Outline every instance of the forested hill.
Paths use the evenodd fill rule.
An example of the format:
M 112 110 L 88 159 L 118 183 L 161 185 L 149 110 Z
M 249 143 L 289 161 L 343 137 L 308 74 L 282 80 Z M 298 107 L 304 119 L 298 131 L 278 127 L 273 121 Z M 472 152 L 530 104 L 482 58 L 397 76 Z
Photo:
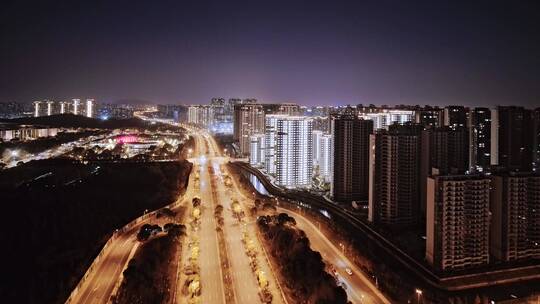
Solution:
M 115 129 L 120 128 L 141 128 L 150 126 L 150 123 L 137 118 L 121 119 L 111 119 L 105 120 L 90 118 L 83 116 L 71 114 L 60 114 L 58 115 L 20 118 L 12 119 L 0 119 L 0 122 L 27 125 L 39 125 L 53 127 L 76 128 L 80 127 L 85 128 Z

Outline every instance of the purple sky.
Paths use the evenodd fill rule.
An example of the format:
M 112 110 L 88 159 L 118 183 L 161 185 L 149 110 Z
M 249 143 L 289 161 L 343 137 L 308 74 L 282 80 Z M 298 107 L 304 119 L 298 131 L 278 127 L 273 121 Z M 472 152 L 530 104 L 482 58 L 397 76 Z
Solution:
M 227 1 L 92 1 L 87 4 L 56 1 L 11 1 L 0 9 L 2 46 L 0 50 L 0 102 L 90 96 L 106 102 L 127 98 L 143 99 L 156 103 L 206 103 L 212 97 L 254 97 L 264 102 L 294 101 L 303 104 L 454 104 L 477 105 L 518 104 L 529 106 L 540 106 L 540 11 L 538 1 L 513 1 L 504 6 L 488 2 L 472 5 L 467 2 L 444 5 L 429 1 L 356 1 L 352 2 L 320 1 L 248 1 L 243 3 Z

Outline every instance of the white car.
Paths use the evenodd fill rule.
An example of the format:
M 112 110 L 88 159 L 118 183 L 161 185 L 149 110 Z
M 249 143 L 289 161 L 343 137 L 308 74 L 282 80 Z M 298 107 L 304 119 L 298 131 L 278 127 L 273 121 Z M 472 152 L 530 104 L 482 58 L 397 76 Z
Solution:
M 352 276 L 353 274 L 352 270 L 350 268 L 346 268 L 345 270 L 348 275 Z

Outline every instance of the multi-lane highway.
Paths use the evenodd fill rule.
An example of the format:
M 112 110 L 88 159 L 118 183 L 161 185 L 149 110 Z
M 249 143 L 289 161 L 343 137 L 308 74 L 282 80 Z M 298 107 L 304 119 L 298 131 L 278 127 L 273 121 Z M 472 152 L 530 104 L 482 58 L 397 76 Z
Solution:
M 233 215 L 231 204 L 233 197 L 229 191 L 225 190 L 220 169 L 219 163 L 214 160 L 214 170 L 218 176 L 219 182 L 216 182 L 216 191 L 225 210 L 223 214 L 224 218 L 224 230 L 226 234 L 227 245 L 230 258 L 234 285 L 237 303 L 259 303 L 258 292 L 258 286 L 252 270 L 251 270 L 249 257 L 246 255 L 242 241 L 242 230 L 243 224 L 238 221 Z
M 195 234 L 199 241 L 200 254 L 199 259 L 201 286 L 201 303 L 226 303 L 225 292 L 233 292 L 235 303 L 260 303 L 258 282 L 252 270 L 242 242 L 242 231 L 247 231 L 255 242 L 259 252 L 258 260 L 260 269 L 264 271 L 268 277 L 273 298 L 273 303 L 285 303 L 279 288 L 277 279 L 263 253 L 263 248 L 256 237 L 256 226 L 254 221 L 239 222 L 232 212 L 231 203 L 236 199 L 242 206 L 246 214 L 253 199 L 252 193 L 246 193 L 239 185 L 235 175 L 231 175 L 225 165 L 229 160 L 222 155 L 214 139 L 203 131 L 195 131 L 191 134 L 195 139 L 195 149 L 191 152 L 190 161 L 194 163 L 194 170 L 198 171 L 199 178 L 195 180 L 195 174 L 191 174 L 187 190 L 182 198 L 182 205 L 189 206 L 193 197 L 197 196 L 201 198 L 202 206 L 201 224 L 198 230 L 188 232 Z M 95 265 L 93 270 L 70 302 L 77 303 L 103 303 L 108 301 L 115 287 L 121 280 L 123 271 L 132 253 L 136 250 L 137 242 L 135 238 L 138 227 L 151 219 L 145 219 L 135 227 L 118 235 L 110 244 L 108 249 Z M 389 303 L 373 285 L 308 219 L 299 214 L 286 210 L 297 219 L 298 227 L 304 230 L 310 239 L 313 248 L 321 253 L 326 261 L 335 265 L 341 279 L 347 287 L 348 298 L 354 303 Z M 227 254 L 231 267 L 231 284 L 224 284 L 219 245 L 216 230 L 218 225 L 213 214 L 215 204 L 224 205 L 224 223 L 223 228 L 226 238 Z M 186 303 L 181 291 L 182 284 L 178 284 L 175 299 L 175 303 Z M 232 177 L 232 188 L 226 187 L 223 178 L 226 174 Z M 179 265 L 185 265 L 187 249 L 184 245 L 183 261 Z M 351 277 L 345 272 L 345 268 L 351 268 L 354 273 Z
M 247 204 L 247 197 L 241 193 L 239 189 L 235 187 L 232 191 L 224 186 L 223 176 L 229 174 L 223 165 L 227 160 L 222 154 L 215 141 L 210 135 L 195 136 L 198 141 L 202 139 L 204 143 L 198 143 L 198 146 L 204 147 L 208 150 L 204 158 L 208 166 L 212 167 L 213 176 L 207 176 L 214 179 L 214 182 L 206 180 L 207 174 L 201 175 L 201 186 L 206 185 L 211 186 L 210 190 L 218 200 L 216 203 L 223 205 L 225 210 L 223 211 L 224 221 L 223 229 L 226 236 L 227 251 L 231 266 L 232 282 L 233 286 L 228 287 L 234 289 L 235 299 L 236 303 L 243 303 L 248 304 L 260 302 L 259 293 L 259 289 L 256 277 L 251 268 L 249 258 L 245 252 L 242 240 L 242 232 L 244 228 L 250 233 L 260 252 L 262 251 L 262 247 L 257 241 L 254 228 L 253 223 L 239 222 L 237 218 L 233 216 L 231 205 L 234 199 L 243 204 Z M 266 274 L 269 278 L 271 283 L 270 290 L 274 299 L 272 303 L 283 303 L 279 292 L 275 285 L 276 280 L 266 260 L 261 257 L 258 260 L 259 266 Z M 203 290 L 207 288 L 204 277 L 201 276 L 201 281 L 203 285 Z M 210 191 L 205 191 L 201 187 L 201 196 L 207 195 Z M 201 254 L 205 251 L 201 247 Z M 213 302 L 205 302 L 203 299 L 203 303 L 215 303 Z M 213 269 L 216 274 L 218 269 Z
M 77 294 L 72 301 L 74 303 L 106 303 L 109 299 L 114 287 L 120 276 L 127 262 L 131 252 L 136 248 L 137 240 L 132 235 L 132 233 L 126 233 L 118 236 L 110 245 L 105 256 L 103 256 Z
M 211 177 L 208 168 L 209 157 L 211 152 L 208 148 L 207 142 L 200 136 L 194 133 L 196 142 L 195 156 L 192 160 L 200 170 L 199 187 L 199 194 L 202 204 L 202 210 L 200 230 L 198 231 L 200 252 L 199 260 L 201 284 L 201 303 L 214 303 L 218 304 L 225 303 L 225 287 L 223 283 L 218 241 L 216 231 L 216 222 L 213 213 L 213 198 L 212 193 L 213 189 L 210 181 Z
M 216 186 L 217 197 L 219 197 L 219 202 L 225 209 L 223 213 L 224 221 L 223 229 L 227 235 L 226 240 L 228 252 L 230 253 L 231 270 L 233 277 L 233 281 L 237 303 L 258 303 L 258 298 L 257 294 L 258 290 L 254 275 L 249 265 L 249 257 L 243 252 L 242 235 L 241 228 L 237 220 L 232 216 L 231 197 L 224 189 L 222 180 L 218 176 L 219 182 L 214 183 Z M 215 160 L 212 160 L 214 171 L 219 176 L 221 175 L 219 163 Z
M 298 213 L 285 209 L 280 208 L 279 211 L 287 212 L 296 218 L 298 227 L 306 232 L 314 250 L 319 251 L 327 263 L 331 263 L 335 267 L 338 274 L 338 279 L 344 284 L 349 300 L 353 303 L 391 303 L 358 268 L 311 222 L 305 217 Z M 225 213 L 225 227 L 228 244 L 235 250 L 229 250 L 233 270 L 236 299 L 238 303 L 253 303 L 252 296 L 256 295 L 257 289 L 256 281 L 252 283 L 246 280 L 251 274 L 247 257 L 242 250 L 241 235 L 241 227 L 230 211 Z M 245 193 L 238 185 L 234 175 L 232 175 L 233 187 L 232 191 L 226 189 L 223 183 L 217 183 L 217 188 L 212 191 L 217 191 L 223 205 L 230 210 L 230 204 L 233 200 L 237 200 L 246 207 L 254 198 L 251 193 Z M 220 172 L 220 167 L 216 163 L 226 163 L 228 159 L 220 155 L 217 145 L 211 136 L 203 136 L 210 154 L 220 156 L 208 158 L 214 167 L 214 171 L 217 175 L 230 174 L 224 166 L 224 172 Z M 273 286 L 274 303 L 284 303 L 277 288 Z M 245 227 L 249 233 L 255 236 L 255 223 L 247 221 Z M 260 259 L 263 270 L 273 276 L 270 268 L 264 259 Z M 347 268 L 351 269 L 353 274 L 349 275 L 346 271 Z M 271 277 L 272 282 L 276 282 L 275 277 Z
M 210 150 L 209 145 L 205 138 L 197 134 L 193 134 L 196 140 L 196 148 L 192 153 L 191 161 L 195 164 L 195 168 L 201 168 L 199 183 L 195 187 L 194 174 L 192 174 L 185 193 L 179 200 L 183 200 L 181 205 L 188 205 L 194 196 L 199 196 L 205 204 L 201 219 L 201 224 L 198 234 L 200 245 L 200 258 L 202 292 L 201 297 L 202 303 L 225 303 L 224 294 L 225 289 L 223 285 L 216 231 L 216 224 L 213 216 L 212 197 L 212 190 L 210 180 L 211 176 L 207 168 L 207 162 L 210 156 L 215 155 L 215 150 Z M 102 256 L 95 262 L 94 267 L 87 278 L 80 286 L 79 290 L 74 294 L 70 301 L 72 303 L 106 303 L 110 298 L 115 287 L 122 280 L 122 273 L 137 245 L 136 235 L 140 226 L 153 220 L 153 217 L 149 217 L 127 231 L 120 233 L 112 240 Z M 175 299 L 177 303 L 182 303 L 181 291 L 177 291 Z M 182 289 L 180 284 L 177 289 Z
M 122 279 L 122 273 L 129 261 L 130 256 L 134 253 L 139 243 L 136 239 L 137 232 L 141 226 L 147 223 L 164 225 L 167 220 L 165 218 L 156 219 L 153 215 L 142 220 L 136 225 L 125 231 L 118 233 L 110 242 L 104 253 L 94 264 L 94 268 L 89 274 L 87 278 L 80 286 L 78 291 L 71 298 L 70 303 L 105 303 L 110 299 L 115 287 Z M 187 199 L 185 200 L 181 197 L 182 205 L 187 204 Z
M 110 241 L 109 245 L 102 256 L 94 263 L 94 267 L 82 284 L 80 284 L 78 291 L 71 296 L 70 303 L 106 303 L 110 298 L 115 287 L 122 280 L 122 273 L 129 261 L 129 257 L 133 253 L 137 246 L 136 234 L 141 226 L 147 223 L 153 223 L 164 224 L 165 219 L 158 220 L 153 216 L 145 218 L 129 229 L 123 232 L 117 233 L 117 236 Z M 177 199 L 181 201 L 180 206 L 185 205 L 196 193 L 194 187 L 193 175 L 191 175 L 185 194 Z

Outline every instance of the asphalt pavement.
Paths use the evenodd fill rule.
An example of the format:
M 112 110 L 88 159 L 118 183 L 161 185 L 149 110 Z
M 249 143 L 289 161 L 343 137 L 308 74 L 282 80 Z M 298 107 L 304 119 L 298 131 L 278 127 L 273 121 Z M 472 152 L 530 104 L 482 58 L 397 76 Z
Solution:
M 234 288 L 236 303 L 260 303 L 257 280 L 251 269 L 242 241 L 242 230 L 246 229 L 254 240 L 259 251 L 258 263 L 261 268 L 267 274 L 275 304 L 284 302 L 276 285 L 279 283 L 263 255 L 262 248 L 255 235 L 256 229 L 254 222 L 239 223 L 232 213 L 231 204 L 234 198 L 241 203 L 247 216 L 249 203 L 253 198 L 250 193 L 245 193 L 238 186 L 234 175 L 230 175 L 233 180 L 233 189 L 227 189 L 223 182 L 223 174 L 230 174 L 226 171 L 221 173 L 220 164 L 225 164 L 227 160 L 220 152 L 213 138 L 200 133 L 195 133 L 196 147 L 191 159 L 200 169 L 199 185 L 195 186 L 193 175 L 182 199 L 189 204 L 194 196 L 200 196 L 203 206 L 200 229 L 197 233 L 199 237 L 200 247 L 199 265 L 201 269 L 201 303 L 225 303 L 224 291 L 228 288 Z M 105 255 L 100 258 L 94 270 L 73 299 L 73 303 L 107 303 L 115 285 L 121 278 L 122 271 L 126 267 L 129 257 L 137 242 L 135 237 L 139 226 L 151 220 L 147 219 L 128 231 L 120 234 L 110 245 Z M 346 290 L 350 300 L 354 303 L 390 303 L 356 267 L 305 217 L 284 209 L 296 218 L 298 227 L 306 232 L 314 250 L 320 251 L 326 261 L 335 265 L 340 279 L 347 286 Z M 217 235 L 216 231 L 217 223 L 213 215 L 214 203 L 221 203 L 224 207 L 224 228 L 233 279 L 233 286 L 224 286 L 222 276 Z M 353 271 L 353 275 L 348 275 L 344 269 L 349 268 Z M 183 303 L 182 296 L 177 296 L 177 303 Z M 213 166 L 214 176 L 208 169 L 208 165 Z M 215 183 L 211 183 L 211 178 L 216 178 Z M 218 198 L 217 202 L 213 201 L 214 197 Z
M 335 246 L 314 224 L 301 214 L 284 208 L 278 208 L 278 212 L 283 212 L 287 213 L 295 218 L 298 228 L 304 231 L 310 240 L 311 248 L 316 251 L 320 252 L 326 263 L 331 263 L 335 268 L 338 274 L 338 280 L 344 284 L 349 300 L 355 303 L 391 303 L 376 287 L 365 275 L 361 270 L 357 267 L 343 254 L 342 249 Z M 353 272 L 350 276 L 346 271 L 347 267 Z

